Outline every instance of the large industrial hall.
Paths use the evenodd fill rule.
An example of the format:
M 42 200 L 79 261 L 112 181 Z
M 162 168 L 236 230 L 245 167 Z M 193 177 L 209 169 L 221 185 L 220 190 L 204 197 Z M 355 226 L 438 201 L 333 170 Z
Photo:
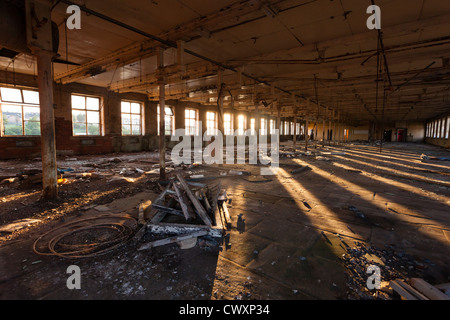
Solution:
M 275 316 L 270 301 L 335 301 L 450 300 L 450 1 L 435 0 L 0 0 L 0 300 L 111 300 L 190 301 L 199 307 L 166 308 L 168 313 L 209 316 L 239 312 Z M 210 310 L 205 306 L 225 301 L 244 304 L 245 309 Z

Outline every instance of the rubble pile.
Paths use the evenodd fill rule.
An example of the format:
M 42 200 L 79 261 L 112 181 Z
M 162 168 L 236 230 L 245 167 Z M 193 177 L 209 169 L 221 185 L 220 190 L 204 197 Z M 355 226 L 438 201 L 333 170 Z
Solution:
M 389 282 L 398 279 L 407 279 L 415 277 L 423 278 L 423 273 L 432 263 L 428 260 L 418 260 L 395 247 L 395 245 L 387 245 L 382 249 L 371 246 L 365 246 L 364 244 L 357 242 L 355 247 L 347 247 L 347 253 L 343 254 L 342 259 L 347 270 L 345 273 L 347 279 L 348 293 L 348 299 L 353 300 L 395 300 L 399 299 L 398 295 L 389 287 Z M 372 265 L 380 267 L 381 285 L 381 290 L 369 290 L 367 286 L 368 279 L 372 274 L 372 272 L 367 273 L 368 267 Z

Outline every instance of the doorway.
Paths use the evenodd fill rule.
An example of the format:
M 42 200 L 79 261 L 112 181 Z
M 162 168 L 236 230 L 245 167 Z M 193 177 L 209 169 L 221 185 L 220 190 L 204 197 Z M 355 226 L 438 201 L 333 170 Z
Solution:
M 383 139 L 383 141 L 387 142 L 391 142 L 392 140 L 392 130 L 384 130 Z
M 406 131 L 408 130 L 404 129 L 397 129 L 397 142 L 405 142 L 406 140 Z

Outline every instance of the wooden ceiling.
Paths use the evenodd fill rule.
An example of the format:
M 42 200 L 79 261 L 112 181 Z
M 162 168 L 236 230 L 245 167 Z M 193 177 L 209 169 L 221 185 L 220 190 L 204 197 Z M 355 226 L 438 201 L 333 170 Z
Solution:
M 81 17 L 81 30 L 65 30 L 66 10 L 70 1 L 59 1 L 52 10 L 53 20 L 59 25 L 60 37 L 59 58 L 79 65 L 54 63 L 55 81 L 63 83 L 76 82 L 105 87 L 118 92 L 138 92 L 147 94 L 150 99 L 158 100 L 158 75 L 166 75 L 166 98 L 197 102 L 207 105 L 216 105 L 220 91 L 224 98 L 225 107 L 232 107 L 237 110 L 253 110 L 257 104 L 260 112 L 276 114 L 279 106 L 283 115 L 323 119 L 338 118 L 356 123 L 371 121 L 426 120 L 450 110 L 450 2 L 439 0 L 376 0 L 375 4 L 381 8 L 382 39 L 384 51 L 379 47 L 379 32 L 367 28 L 367 7 L 373 3 L 369 0 L 213 0 L 134 0 L 130 1 L 108 0 L 73 0 L 84 10 Z M 14 62 L 15 72 L 33 74 L 36 70 L 32 56 L 19 55 Z M 156 55 L 158 46 L 164 50 L 164 69 L 158 71 Z M 0 57 L 0 66 L 11 72 L 11 59 Z M 218 90 L 220 83 L 224 83 L 224 90 Z

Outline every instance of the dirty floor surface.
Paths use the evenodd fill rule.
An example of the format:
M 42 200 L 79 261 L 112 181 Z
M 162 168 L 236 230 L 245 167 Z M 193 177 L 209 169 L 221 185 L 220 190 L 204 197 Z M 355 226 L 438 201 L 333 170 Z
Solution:
M 181 248 L 177 243 L 138 252 L 134 243 L 125 243 L 113 251 L 101 256 L 71 259 L 37 253 L 32 249 L 36 239 L 48 231 L 78 219 L 85 219 L 105 214 L 127 214 L 137 219 L 139 204 L 156 198 L 161 191 L 157 173 L 151 171 L 158 158 L 158 153 L 146 153 L 92 157 L 85 156 L 74 159 L 59 159 L 58 164 L 63 169 L 74 169 L 74 174 L 60 185 L 60 199 L 51 203 L 40 200 L 40 184 L 21 175 L 19 179 L 11 179 L 0 184 L 0 299 L 121 299 L 178 300 L 283 300 L 393 299 L 397 297 L 380 295 L 363 287 L 365 268 L 370 262 L 361 260 L 366 248 L 373 252 L 377 263 L 382 266 L 382 279 L 388 281 L 393 277 L 421 277 L 433 284 L 449 282 L 450 200 L 449 161 L 420 161 L 423 152 L 430 156 L 449 155 L 449 151 L 425 145 L 409 144 L 391 144 L 383 146 L 383 153 L 379 153 L 379 147 L 365 144 L 310 146 L 310 155 L 300 154 L 305 149 L 300 145 L 297 150 L 290 150 L 291 144 L 286 144 L 282 150 L 278 175 L 260 177 L 260 167 L 249 165 L 174 168 L 186 174 L 220 178 L 204 179 L 200 182 L 215 186 L 220 179 L 232 202 L 229 206 L 232 223 L 222 242 L 211 238 L 199 238 L 193 248 Z M 0 176 L 13 176 L 27 169 L 39 169 L 40 162 L 36 159 L 28 161 L 2 161 Z M 68 268 L 73 264 L 81 269 L 81 290 L 67 289 Z M 247 171 L 250 175 L 234 176 L 218 174 L 229 169 Z M 308 170 L 294 171 L 307 165 Z M 92 175 L 75 174 L 89 171 Z

